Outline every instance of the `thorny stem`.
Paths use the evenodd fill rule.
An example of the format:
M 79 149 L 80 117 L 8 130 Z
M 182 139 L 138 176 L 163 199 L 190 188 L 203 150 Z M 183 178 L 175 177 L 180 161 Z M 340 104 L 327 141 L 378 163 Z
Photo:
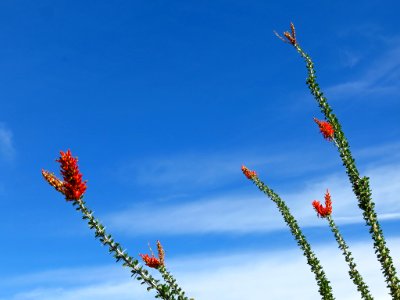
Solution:
M 348 264 L 350 269 L 349 272 L 350 277 L 353 281 L 353 283 L 357 286 L 357 290 L 361 292 L 362 298 L 368 300 L 373 300 L 367 285 L 365 283 L 361 275 L 356 268 L 356 264 L 353 261 L 352 253 L 348 249 L 348 247 L 344 240 L 330 215 L 327 216 L 327 217 L 331 230 L 334 234 L 335 238 L 339 245 L 339 247 L 342 251 L 346 261 Z
M 266 185 L 255 175 L 249 177 L 257 187 L 263 192 L 276 204 L 284 219 L 290 229 L 292 234 L 295 238 L 298 244 L 303 251 L 304 254 L 307 259 L 307 262 L 311 267 L 312 272 L 315 274 L 315 278 L 319 287 L 319 292 L 323 300 L 331 300 L 335 299 L 332 294 L 332 289 L 330 285 L 330 281 L 326 277 L 325 273 L 319 261 L 315 255 L 312 251 L 310 246 L 298 225 L 296 220 L 290 212 L 284 201 L 271 189 Z
M 309 55 L 304 52 L 297 42 L 295 35 L 295 30 L 293 24 L 291 24 L 291 33 L 285 32 L 284 35 L 289 43 L 293 45 L 294 47 L 305 60 L 308 72 L 308 76 L 306 82 L 311 92 L 318 104 L 327 121 L 333 126 L 335 133 L 335 142 L 338 148 L 339 153 L 355 194 L 358 199 L 358 206 L 363 212 L 363 217 L 369 227 L 369 231 L 374 242 L 374 248 L 388 287 L 393 300 L 400 300 L 400 283 L 390 254 L 390 250 L 388 249 L 374 209 L 375 205 L 371 197 L 371 191 L 369 185 L 369 177 L 363 177 L 361 178 L 350 151 L 348 142 L 342 130 L 339 122 L 328 103 L 326 98 L 320 90 L 319 85 L 316 80 L 314 65 Z
M 326 99 L 323 95 L 316 80 L 315 72 L 311 58 L 296 44 L 295 48 L 306 61 L 308 71 L 308 75 L 307 83 L 311 92 L 317 101 L 320 107 L 322 112 L 333 127 L 335 131 L 335 138 L 342 161 L 345 167 L 354 192 L 359 201 L 358 205 L 363 212 L 363 216 L 366 223 L 370 228 L 370 233 L 374 242 L 375 252 L 380 263 L 383 274 L 391 295 L 396 300 L 400 300 L 400 289 L 399 280 L 397 276 L 393 261 L 390 255 L 390 251 L 387 247 L 380 225 L 377 219 L 377 215 L 374 209 L 375 205 L 371 197 L 371 191 L 369 185 L 369 177 L 360 178 L 359 172 L 355 164 L 355 162 L 350 151 L 348 142 L 342 130 L 339 122 L 337 118 L 333 113 Z
M 134 259 L 127 254 L 120 245 L 113 240 L 112 236 L 106 233 L 105 228 L 98 220 L 94 218 L 93 213 L 90 209 L 88 209 L 83 200 L 83 197 L 79 199 L 74 201 L 73 206 L 77 205 L 76 210 L 81 211 L 83 215 L 82 219 L 87 219 L 89 227 L 95 230 L 95 237 L 99 239 L 102 244 L 108 246 L 110 254 L 111 252 L 116 259 L 118 263 L 120 260 L 124 261 L 123 266 L 129 267 L 133 276 L 144 284 L 148 284 L 147 290 L 155 289 L 157 292 L 156 298 L 161 298 L 165 300 L 171 300 L 175 299 L 168 293 L 168 286 L 161 284 L 159 284 L 159 280 L 154 279 L 148 272 L 140 266 L 138 260 Z
M 158 270 L 167 284 L 168 284 L 170 288 L 172 293 L 178 296 L 177 300 L 195 300 L 192 298 L 189 299 L 189 298 L 185 296 L 185 292 L 179 286 L 176 281 L 173 277 L 167 270 L 165 266 L 166 265 L 163 265 L 159 267 Z

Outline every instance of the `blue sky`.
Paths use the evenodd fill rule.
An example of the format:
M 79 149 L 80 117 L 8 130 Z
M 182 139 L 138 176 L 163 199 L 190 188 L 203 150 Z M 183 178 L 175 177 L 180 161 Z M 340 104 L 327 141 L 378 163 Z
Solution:
M 376 209 L 396 266 L 400 272 L 400 206 L 398 196 L 400 192 L 400 104 L 400 40 L 397 1 L 295 1 L 277 2 L 255 1 L 5 1 L 0 2 L 0 185 L 1 213 L 0 300 L 57 300 L 154 299 L 113 258 L 97 240 L 71 204 L 44 182 L 40 173 L 42 168 L 58 173 L 57 159 L 60 150 L 71 149 L 88 184 L 85 200 L 113 236 L 136 258 L 159 239 L 165 247 L 167 266 L 190 296 L 200 299 L 320 299 L 312 273 L 273 203 L 242 175 L 240 168 L 244 163 L 284 199 L 304 231 L 326 271 L 337 299 L 361 299 L 348 277 L 346 265 L 325 220 L 317 218 L 310 203 L 315 199 L 322 200 L 326 189 L 330 190 L 333 201 L 333 217 L 340 228 L 371 291 L 377 299 L 389 299 L 367 230 L 334 146 L 322 139 L 312 117 L 323 118 L 305 84 L 306 72 L 303 61 L 290 46 L 281 42 L 272 32 L 288 30 L 290 21 L 295 22 L 299 42 L 315 61 L 319 82 L 341 122 L 362 175 L 370 176 Z

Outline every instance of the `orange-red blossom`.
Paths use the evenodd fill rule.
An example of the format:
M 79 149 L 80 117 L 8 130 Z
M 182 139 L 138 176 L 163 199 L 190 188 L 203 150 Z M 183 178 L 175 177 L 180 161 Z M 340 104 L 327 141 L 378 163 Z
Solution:
M 154 255 L 150 247 L 151 256 L 150 256 L 147 254 L 139 254 L 142 258 L 146 265 L 152 268 L 154 268 L 156 269 L 164 265 L 164 259 L 165 253 L 160 241 L 157 241 L 158 258 L 154 256 Z
M 251 178 L 257 176 L 257 173 L 254 171 L 249 170 L 248 168 L 243 165 L 241 168 L 241 169 L 243 173 L 248 179 L 253 179 Z
M 322 218 L 326 217 L 332 213 L 332 204 L 331 197 L 328 190 L 327 189 L 325 196 L 325 208 L 319 201 L 315 200 L 312 203 L 312 204 L 317 213 L 318 217 L 322 217 Z
M 317 120 L 319 119 L 314 118 L 314 121 L 318 124 L 320 131 L 323 135 L 323 137 L 329 141 L 333 139 L 334 135 L 334 130 L 332 126 L 329 122 L 323 121 Z
M 62 174 L 64 181 L 62 181 L 55 176 L 54 174 L 44 170 L 42 170 L 42 174 L 46 181 L 51 185 L 58 191 L 64 194 L 67 200 L 79 200 L 87 189 L 86 182 L 82 180 L 82 175 L 79 170 L 78 164 L 77 163 L 79 159 L 72 157 L 70 149 L 66 152 L 60 151 L 60 157 L 56 161 L 60 163 L 61 174 Z

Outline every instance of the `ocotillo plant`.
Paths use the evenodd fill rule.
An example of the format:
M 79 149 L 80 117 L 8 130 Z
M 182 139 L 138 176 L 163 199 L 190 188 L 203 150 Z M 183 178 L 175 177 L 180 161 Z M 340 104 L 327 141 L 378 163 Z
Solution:
M 379 225 L 371 196 L 368 177 L 361 177 L 338 119 L 333 112 L 319 86 L 316 80 L 314 65 L 309 55 L 305 53 L 298 43 L 294 25 L 291 23 L 291 31 L 283 33 L 283 37 L 276 34 L 283 41 L 293 46 L 305 61 L 308 74 L 306 82 L 312 94 L 316 100 L 325 118 L 325 122 L 314 118 L 324 138 L 335 145 L 341 158 L 353 190 L 358 200 L 358 204 L 373 240 L 373 245 L 392 299 L 400 300 L 400 283 L 381 229 Z M 185 292 L 180 288 L 175 280 L 165 267 L 165 254 L 161 243 L 157 241 L 157 258 L 150 249 L 151 254 L 140 254 L 146 266 L 158 270 L 163 278 L 163 282 L 152 277 L 144 267 L 140 266 L 139 261 L 129 256 L 118 243 L 114 241 L 111 235 L 105 232 L 105 227 L 93 216 L 93 212 L 87 207 L 83 199 L 87 186 L 78 167 L 77 160 L 69 151 L 60 153 L 60 157 L 56 161 L 60 163 L 63 180 L 59 179 L 52 173 L 42 170 L 43 178 L 59 192 L 83 214 L 82 218 L 88 222 L 89 227 L 95 231 L 95 237 L 99 239 L 102 244 L 106 245 L 117 261 L 122 260 L 125 267 L 129 267 L 132 275 L 150 290 L 155 290 L 155 297 L 167 300 L 192 300 L 185 296 Z M 321 298 L 325 300 L 335 299 L 330 283 L 318 259 L 314 253 L 288 207 L 278 194 L 260 180 L 256 172 L 242 165 L 242 172 L 249 179 L 276 204 L 283 218 L 307 260 L 315 277 Z M 337 242 L 349 266 L 349 275 L 363 299 L 373 300 L 368 287 L 357 270 L 352 255 L 332 218 L 332 201 L 328 189 L 325 195 L 325 206 L 315 199 L 312 203 L 318 217 L 326 218 Z

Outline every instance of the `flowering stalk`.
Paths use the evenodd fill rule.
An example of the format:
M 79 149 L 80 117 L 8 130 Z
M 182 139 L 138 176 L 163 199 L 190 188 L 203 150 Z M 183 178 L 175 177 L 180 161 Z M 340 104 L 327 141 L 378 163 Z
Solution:
M 307 241 L 300 228 L 298 225 L 296 220 L 290 212 L 284 201 L 271 189 L 260 180 L 255 172 L 250 170 L 244 166 L 242 166 L 242 170 L 245 176 L 249 179 L 263 192 L 276 204 L 285 221 L 290 229 L 292 234 L 295 238 L 299 246 L 303 251 L 304 256 L 307 258 L 307 262 L 311 267 L 311 271 L 315 274 L 315 278 L 319 287 L 319 292 L 323 300 L 330 300 L 335 299 L 332 294 L 332 289 L 330 285 L 330 281 L 327 279 L 319 260 L 317 258 L 311 249 L 310 245 Z
M 115 242 L 111 235 L 106 233 L 105 228 L 93 215 L 93 213 L 86 205 L 83 199 L 83 195 L 86 190 L 86 181 L 82 181 L 82 176 L 77 163 L 78 159 L 73 157 L 69 149 L 67 152 L 60 152 L 61 156 L 56 161 L 60 163 L 61 171 L 64 181 L 57 178 L 54 174 L 44 170 L 42 172 L 44 179 L 58 191 L 64 195 L 67 201 L 72 201 L 73 206 L 78 206 L 75 208 L 83 214 L 82 219 L 88 220 L 89 229 L 95 229 L 95 238 L 98 238 L 103 245 L 108 246 L 109 252 L 112 253 L 117 262 L 123 260 L 123 266 L 129 267 L 133 276 L 143 284 L 147 284 L 147 290 L 155 289 L 157 293 L 156 298 L 160 298 L 166 300 L 190 300 L 182 295 L 183 292 L 179 289 L 179 294 L 177 291 L 177 285 L 170 286 L 170 283 L 162 284 L 151 276 L 147 270 L 140 266 L 138 260 L 134 259 L 126 253 L 119 243 Z M 160 243 L 158 246 L 160 260 L 158 260 L 158 264 L 164 264 L 164 252 Z M 173 279 L 171 275 L 169 279 L 172 283 Z M 152 265 L 145 263 L 150 267 Z M 150 261 L 154 262 L 150 257 Z M 177 294 L 177 299 L 174 295 Z
M 360 177 L 357 167 L 350 151 L 348 142 L 342 130 L 339 122 L 328 103 L 326 98 L 320 90 L 319 85 L 316 80 L 314 65 L 309 55 L 304 52 L 297 42 L 294 25 L 291 23 L 291 33 L 287 32 L 283 33 L 285 38 L 277 36 L 293 46 L 304 59 L 306 63 L 306 67 L 308 71 L 308 76 L 306 82 L 312 94 L 316 100 L 320 108 L 326 119 L 331 125 L 334 131 L 334 141 L 337 147 L 347 174 L 352 185 L 352 188 L 358 200 L 358 206 L 363 212 L 363 217 L 366 223 L 369 227 L 369 231 L 374 242 L 373 245 L 379 262 L 392 298 L 396 300 L 400 300 L 400 281 L 396 274 L 396 270 L 391 256 L 378 221 L 374 203 L 372 200 L 368 177 Z
M 361 293 L 362 299 L 373 300 L 373 298 L 370 293 L 367 286 L 363 280 L 361 275 L 356 268 L 352 254 L 348 249 L 348 247 L 338 229 L 333 220 L 331 216 L 332 210 L 332 206 L 331 197 L 328 190 L 325 195 L 325 208 L 319 202 L 315 200 L 312 204 L 314 208 L 317 212 L 318 217 L 325 218 L 328 220 L 331 230 L 334 234 L 335 238 L 339 245 L 340 250 L 341 249 L 346 261 L 349 266 L 349 272 L 350 277 L 355 285 L 357 286 L 357 290 Z

